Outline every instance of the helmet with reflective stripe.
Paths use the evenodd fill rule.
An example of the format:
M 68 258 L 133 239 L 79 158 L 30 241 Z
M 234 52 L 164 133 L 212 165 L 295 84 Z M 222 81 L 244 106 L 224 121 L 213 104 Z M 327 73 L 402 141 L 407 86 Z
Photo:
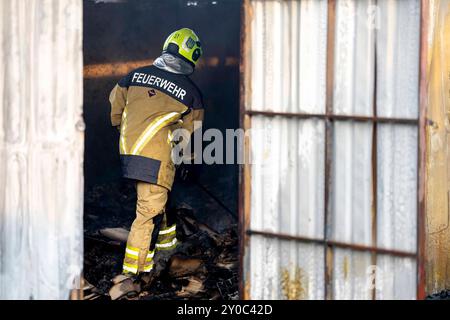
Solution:
M 183 28 L 176 31 L 169 35 L 164 44 L 163 49 L 163 53 L 170 53 L 176 56 L 181 58 L 189 63 L 194 67 L 202 54 L 202 50 L 200 41 L 198 37 L 194 31 L 188 28 Z

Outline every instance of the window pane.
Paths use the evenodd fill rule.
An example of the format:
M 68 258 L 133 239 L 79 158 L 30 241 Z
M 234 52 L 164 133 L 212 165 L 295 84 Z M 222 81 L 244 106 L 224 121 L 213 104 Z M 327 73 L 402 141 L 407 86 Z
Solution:
M 256 116 L 252 118 L 252 134 L 251 138 L 252 154 L 251 174 L 252 178 L 251 203 L 251 228 L 254 229 L 320 238 L 323 238 L 324 206 L 324 121 L 315 119 L 301 120 L 284 118 L 280 117 L 270 118 Z
M 378 273 L 376 283 L 376 299 L 390 300 L 397 299 L 403 300 L 412 299 L 416 299 L 417 282 L 416 267 L 416 260 L 411 258 L 402 258 L 383 255 L 378 255 L 377 259 Z
M 385 248 L 416 252 L 417 206 L 417 126 L 381 124 L 378 127 L 378 153 L 377 157 L 378 165 L 378 179 L 377 232 L 378 245 Z
M 420 21 L 420 5 L 419 0 L 408 0 L 394 1 L 378 0 L 379 28 L 377 32 L 377 112 L 378 116 L 387 117 L 393 117 L 418 118 L 418 97 L 419 63 Z
M 298 112 L 325 113 L 326 54 L 327 34 L 327 1 L 321 0 L 319 1 L 252 1 L 253 10 L 251 27 L 252 31 L 251 37 L 252 43 L 249 63 L 251 68 L 251 98 L 248 104 L 250 109 L 283 112 Z
M 250 295 L 252 299 L 324 299 L 324 251 L 323 246 L 269 238 L 255 235 L 250 237 L 250 244 L 251 248 L 250 253 Z
M 342 122 L 334 122 L 333 139 L 332 176 L 331 211 L 331 236 L 333 240 L 367 245 L 371 245 L 372 235 L 372 203 L 373 199 L 372 192 L 372 123 Z
M 356 1 L 336 1 L 336 18 L 335 39 L 334 98 L 333 105 L 335 114 L 360 115 L 369 116 L 373 114 L 374 74 L 374 62 L 375 48 L 374 29 L 370 23 L 369 15 L 371 9 L 374 5 L 374 1 L 364 0 Z
M 348 300 L 352 299 L 361 300 L 372 299 L 372 290 L 370 286 L 371 264 L 371 254 L 367 252 L 359 252 L 346 249 L 335 249 L 333 252 L 333 299 L 342 300 Z

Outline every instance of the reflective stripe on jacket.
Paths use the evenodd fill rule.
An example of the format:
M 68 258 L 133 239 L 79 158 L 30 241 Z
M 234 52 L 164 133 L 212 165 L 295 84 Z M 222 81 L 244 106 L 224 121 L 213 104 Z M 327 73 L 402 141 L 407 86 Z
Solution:
M 120 126 L 120 151 L 123 177 L 143 181 L 160 185 L 170 190 L 174 179 L 175 168 L 171 158 L 172 145 L 170 139 L 174 130 L 178 128 L 185 128 L 192 134 L 194 122 L 203 120 L 203 104 L 201 94 L 199 90 L 188 76 L 168 72 L 153 66 L 145 66 L 131 72 L 117 83 L 110 94 L 111 112 L 111 122 L 113 126 Z

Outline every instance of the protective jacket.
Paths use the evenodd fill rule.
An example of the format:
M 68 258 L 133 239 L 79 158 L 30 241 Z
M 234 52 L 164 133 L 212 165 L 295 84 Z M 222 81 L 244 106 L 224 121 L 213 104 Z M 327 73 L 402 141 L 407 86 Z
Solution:
M 123 177 L 160 185 L 170 190 L 174 181 L 175 168 L 171 155 L 173 145 L 171 139 L 174 130 L 182 127 L 191 133 L 194 129 L 194 121 L 203 121 L 203 103 L 200 91 L 188 76 L 164 71 L 152 65 L 139 68 L 131 72 L 119 81 L 110 93 L 111 113 L 111 122 L 113 126 L 120 126 L 120 153 Z

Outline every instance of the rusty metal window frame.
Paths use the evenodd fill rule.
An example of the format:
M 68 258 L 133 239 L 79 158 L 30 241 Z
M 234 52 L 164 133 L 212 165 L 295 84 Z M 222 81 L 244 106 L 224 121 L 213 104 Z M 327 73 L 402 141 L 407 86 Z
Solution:
M 425 272 L 424 268 L 425 228 L 425 199 L 424 195 L 425 181 L 425 124 L 427 91 L 426 86 L 426 46 L 428 27 L 429 4 L 427 0 L 420 0 L 420 24 L 419 114 L 418 118 L 405 118 L 383 117 L 377 116 L 377 105 L 376 101 L 377 89 L 376 85 L 377 81 L 375 72 L 373 99 L 373 116 L 345 115 L 333 113 L 334 52 L 335 40 L 334 25 L 335 27 L 336 0 L 328 0 L 326 76 L 326 110 L 324 114 L 275 112 L 250 110 L 246 109 L 246 95 L 249 82 L 249 70 L 248 55 L 250 43 L 250 33 L 251 0 L 243 0 L 241 15 L 240 108 L 240 127 L 246 129 L 251 128 L 251 116 L 277 117 L 276 116 L 300 119 L 322 119 L 325 123 L 325 148 L 324 239 L 311 238 L 272 232 L 253 230 L 249 227 L 250 223 L 250 214 L 251 170 L 248 163 L 240 166 L 239 193 L 240 274 L 239 292 L 241 298 L 246 299 L 250 298 L 249 287 L 245 282 L 244 265 L 244 255 L 250 236 L 257 235 L 284 240 L 292 240 L 304 243 L 323 245 L 324 251 L 325 289 L 324 299 L 331 299 L 332 253 L 334 248 L 340 248 L 372 253 L 372 264 L 376 265 L 377 255 L 381 254 L 389 256 L 415 259 L 416 263 L 417 283 L 417 298 L 422 300 L 425 296 Z M 349 121 L 370 123 L 372 127 L 372 174 L 373 178 L 372 221 L 372 246 L 336 241 L 329 239 L 328 232 L 330 212 L 329 201 L 331 179 L 332 129 L 333 123 L 339 121 Z M 379 123 L 386 123 L 394 125 L 406 125 L 415 126 L 418 131 L 417 199 L 417 241 L 416 252 L 410 252 L 383 248 L 377 246 L 377 128 Z M 245 140 L 244 145 L 245 151 L 249 151 L 251 141 Z M 375 287 L 372 292 L 372 299 L 376 299 Z M 375 53 L 375 71 L 377 63 Z

